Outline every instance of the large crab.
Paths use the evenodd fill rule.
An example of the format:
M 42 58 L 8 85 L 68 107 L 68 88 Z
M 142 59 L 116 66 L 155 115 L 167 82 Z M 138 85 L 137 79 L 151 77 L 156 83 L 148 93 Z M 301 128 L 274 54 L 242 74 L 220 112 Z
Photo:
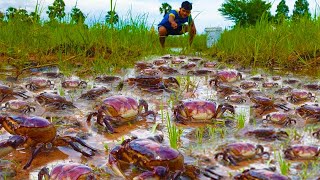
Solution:
M 292 124 L 296 124 L 296 119 L 292 118 L 289 114 L 280 112 L 277 112 L 273 113 L 266 115 L 265 119 L 263 119 L 263 122 L 266 123 L 273 123 L 275 124 L 287 126 Z
M 72 163 L 68 164 L 60 164 L 56 165 L 49 173 L 49 169 L 46 167 L 44 167 L 39 171 L 38 176 L 38 180 L 42 180 L 43 178 L 47 180 L 51 180 L 70 179 L 79 180 L 83 179 L 88 180 L 94 180 L 96 179 L 93 171 L 91 168 L 85 165 L 76 163 Z
M 61 95 L 50 93 L 44 92 L 42 93 L 41 93 L 35 97 L 36 101 L 41 105 L 49 106 L 50 107 L 54 107 L 55 109 L 62 110 L 68 108 L 66 107 L 76 108 L 73 104 L 73 103 L 65 99 L 67 98 L 60 96 Z
M 255 105 L 253 107 L 260 110 L 260 115 L 261 115 L 267 111 L 273 110 L 273 109 L 277 107 L 282 109 L 286 111 L 288 111 L 291 109 L 282 104 L 275 103 L 274 100 L 266 96 L 262 95 L 254 95 L 250 97 L 250 99 Z
M 178 87 L 180 86 L 179 83 L 176 78 L 172 77 L 166 78 L 164 78 L 160 75 L 147 75 L 141 74 L 133 78 L 128 78 L 127 81 L 129 85 L 134 85 L 143 90 L 146 90 L 152 92 L 157 92 L 161 91 L 162 92 L 164 90 L 168 92 L 172 92 L 172 90 L 170 88 L 175 86 Z
M 108 162 L 112 169 L 120 176 L 125 177 L 120 167 L 123 162 L 132 164 L 147 171 L 147 175 L 151 178 L 151 177 L 159 179 L 167 179 L 166 176 L 168 177 L 168 173 L 172 173 L 170 180 L 178 176 L 182 173 L 194 179 L 198 176 L 198 169 L 193 166 L 187 165 L 184 164 L 184 158 L 182 154 L 178 151 L 170 147 L 160 144 L 164 138 L 149 138 L 143 139 L 133 138 L 124 140 L 121 145 L 116 146 L 111 150 L 109 154 L 109 158 Z
M 320 120 L 320 106 L 316 105 L 312 105 L 306 104 L 301 106 L 296 109 L 296 113 L 300 115 L 302 117 L 308 119 L 316 119 Z
M 78 87 L 82 88 L 86 88 L 87 86 L 87 82 L 85 81 L 74 79 L 68 79 L 70 80 L 65 80 L 62 82 L 61 83 L 62 87 L 67 88 L 78 88 Z
M 80 98 L 85 99 L 93 100 L 94 99 L 110 91 L 108 88 L 104 87 L 95 87 L 97 88 L 93 88 L 82 94 L 81 94 Z
M 262 128 L 258 129 L 252 130 L 245 132 L 245 135 L 249 136 L 253 136 L 258 139 L 260 140 L 264 140 L 268 141 L 277 139 L 278 140 L 283 140 L 288 139 L 289 135 L 284 131 L 278 130 L 278 131 L 273 128 Z
M 315 98 L 316 97 L 311 94 L 313 93 L 303 90 L 292 90 L 289 94 L 286 99 L 290 102 L 294 104 L 304 102 L 310 100 L 314 100 Z
M 319 147 L 318 146 L 306 145 L 294 145 L 287 147 L 284 151 L 285 158 L 292 160 L 304 160 L 317 159 L 319 155 L 320 151 Z
M 259 158 L 263 157 L 261 158 L 269 159 L 270 155 L 268 152 L 264 152 L 264 150 L 263 146 L 259 145 L 256 145 L 256 146 L 250 143 L 242 142 L 238 142 L 240 143 L 234 143 L 228 144 L 224 147 L 222 152 L 219 152 L 215 154 L 215 159 L 218 160 L 222 157 L 222 159 L 226 161 L 232 163 L 230 164 L 235 165 L 239 164 L 237 162 L 250 159 L 256 158 L 258 156 Z
M 11 88 L 8 86 L 0 84 L 0 103 L 3 102 L 5 98 L 14 96 L 16 95 L 22 97 L 24 99 L 26 99 L 30 97 L 23 92 L 16 91 Z
M 248 169 L 244 170 L 241 174 L 239 174 L 234 177 L 235 180 L 253 180 L 257 179 L 262 180 L 287 180 L 291 179 L 277 172 L 276 173 L 274 168 L 259 169 L 251 168 L 252 169 Z
M 214 82 L 215 80 L 215 84 L 217 84 L 219 82 L 234 82 L 238 80 L 241 80 L 242 79 L 242 75 L 241 73 L 234 70 L 221 70 L 223 71 L 218 71 L 214 76 L 214 78 L 209 81 L 211 85 L 213 80 Z
M 97 116 L 97 120 L 98 124 L 103 125 L 103 123 L 105 124 L 106 128 L 110 133 L 114 133 L 114 129 L 111 125 L 119 125 L 132 121 L 137 120 L 138 116 L 145 117 L 151 114 L 152 115 L 154 116 L 154 122 L 156 119 L 156 115 L 154 111 L 148 110 L 148 105 L 146 101 L 141 99 L 139 103 L 134 99 L 133 98 L 120 95 L 115 95 L 117 96 L 112 96 L 105 99 L 97 112 L 94 112 L 88 115 L 87 122 L 90 122 L 92 116 Z M 141 112 L 142 107 L 143 107 L 145 111 Z
M 174 115 L 177 121 L 181 123 L 185 124 L 189 122 L 211 122 L 216 118 L 218 118 L 227 110 L 234 114 L 234 108 L 233 106 L 226 103 L 217 105 L 216 103 L 212 101 L 202 100 L 190 100 L 186 101 L 183 101 L 174 108 Z
M 0 156 L 2 157 L 8 154 L 13 151 L 18 147 L 25 143 L 26 147 L 31 147 L 32 151 L 31 156 L 26 164 L 23 168 L 25 169 L 29 167 L 34 159 L 43 148 L 50 147 L 50 143 L 54 146 L 66 146 L 70 145 L 74 150 L 79 152 L 85 156 L 89 157 L 93 155 L 96 150 L 77 137 L 69 136 L 58 136 L 55 126 L 46 119 L 36 116 L 32 117 L 26 116 L 0 116 L 0 127 L 5 129 L 9 133 L 15 135 L 10 138 L 6 141 L 0 143 Z M 90 149 L 90 152 L 88 153 L 79 148 L 78 144 L 79 144 L 86 148 Z
M 36 91 L 37 90 L 49 87 L 54 86 L 54 85 L 50 80 L 42 78 L 38 78 L 30 80 L 30 82 L 24 86 L 26 87 L 26 88 L 32 91 Z
M 35 107 L 29 105 L 29 103 L 25 101 L 19 100 L 11 100 L 7 102 L 6 102 L 2 108 L 1 106 L 2 111 L 3 109 L 8 110 L 24 113 L 25 113 L 25 114 L 30 112 L 33 111 L 33 112 L 35 111 Z

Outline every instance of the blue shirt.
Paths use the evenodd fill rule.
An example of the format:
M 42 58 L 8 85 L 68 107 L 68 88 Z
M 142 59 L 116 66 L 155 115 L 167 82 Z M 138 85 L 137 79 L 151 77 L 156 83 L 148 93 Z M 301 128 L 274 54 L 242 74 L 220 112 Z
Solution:
M 170 23 L 169 20 L 169 16 L 173 16 L 176 23 L 177 23 L 178 27 L 182 26 L 183 24 L 187 22 L 191 23 L 192 21 L 191 13 L 188 17 L 184 18 L 180 17 L 179 14 L 179 10 L 171 10 L 170 12 L 165 15 L 163 19 L 158 25 L 158 27 L 163 26 L 170 29 L 172 28 Z

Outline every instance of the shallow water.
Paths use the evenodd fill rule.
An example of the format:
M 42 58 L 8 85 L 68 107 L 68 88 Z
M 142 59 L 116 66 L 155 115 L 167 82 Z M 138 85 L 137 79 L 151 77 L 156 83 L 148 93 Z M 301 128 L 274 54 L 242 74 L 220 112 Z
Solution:
M 308 90 L 315 98 L 295 104 L 286 101 L 287 93 L 280 95 L 275 93 L 279 88 L 289 86 L 295 89 L 303 89 L 302 85 L 311 83 L 319 85 L 319 80 L 291 75 L 282 75 L 280 80 L 273 80 L 274 75 L 264 74 L 251 74 L 249 70 L 239 70 L 243 79 L 225 84 L 239 88 L 239 92 L 232 93 L 244 95 L 246 101 L 242 103 L 234 103 L 226 101 L 225 91 L 219 92 L 209 85 L 210 79 L 214 78 L 214 74 L 218 71 L 235 69 L 223 69 L 218 65 L 212 68 L 202 67 L 206 59 L 194 60 L 190 57 L 166 56 L 167 60 L 166 65 L 176 69 L 179 73 L 171 74 L 164 74 L 162 78 L 174 77 L 180 82 L 180 88 L 171 93 L 165 91 L 154 93 L 143 91 L 138 87 L 129 85 L 125 79 L 136 77 L 140 70 L 134 69 L 125 70 L 120 74 L 115 74 L 122 80 L 111 82 L 97 82 L 94 77 L 88 77 L 80 80 L 87 81 L 87 88 L 64 88 L 60 83 L 67 79 L 80 79 L 76 76 L 55 78 L 46 76 L 47 72 L 60 73 L 56 67 L 34 69 L 16 82 L 5 80 L 0 81 L 0 84 L 8 85 L 16 91 L 24 91 L 30 98 L 25 100 L 36 109 L 27 115 L 48 117 L 58 129 L 58 134 L 82 137 L 85 142 L 99 150 L 97 154 L 89 158 L 83 156 L 69 147 L 61 147 L 49 149 L 48 151 L 39 153 L 27 170 L 22 170 L 30 155 L 30 150 L 22 147 L 3 158 L 14 162 L 11 167 L 16 170 L 17 175 L 8 179 L 37 179 L 37 174 L 42 167 L 46 166 L 50 168 L 60 163 L 76 162 L 86 164 L 93 168 L 100 179 L 119 179 L 108 165 L 108 151 L 117 145 L 124 139 L 134 136 L 141 138 L 151 137 L 155 134 L 163 134 L 165 138 L 163 143 L 169 146 L 169 141 L 166 124 L 168 118 L 174 122 L 173 108 L 181 100 L 192 100 L 196 99 L 213 101 L 218 104 L 229 103 L 235 107 L 235 117 L 229 112 L 211 123 L 196 123 L 176 124 L 182 131 L 179 143 L 179 151 L 184 155 L 186 163 L 198 166 L 202 169 L 208 167 L 217 166 L 214 171 L 229 178 L 245 169 L 252 167 L 261 168 L 276 166 L 280 173 L 279 155 L 283 157 L 283 150 L 289 145 L 295 144 L 318 145 L 320 141 L 311 135 L 319 125 L 317 123 L 307 124 L 306 119 L 297 115 L 295 109 L 306 103 L 311 104 L 319 103 L 320 95 L 320 90 Z M 136 121 L 129 122 L 115 128 L 116 133 L 112 134 L 107 133 L 105 128 L 96 123 L 95 116 L 90 123 L 86 122 L 88 114 L 98 110 L 104 98 L 119 94 L 131 97 L 137 100 L 144 99 L 149 105 L 149 109 L 156 112 L 156 119 L 157 127 L 153 133 L 155 123 L 150 115 L 146 119 L 140 118 Z M 269 160 L 264 160 L 260 158 L 242 161 L 236 167 L 227 162 L 218 161 L 214 158 L 215 154 L 220 151 L 224 145 L 235 142 L 249 142 L 255 145 L 260 143 L 271 156 Z M 250 90 L 240 88 L 240 84 L 245 81 L 252 81 L 251 77 L 262 77 L 263 81 L 255 81 L 258 86 L 251 89 L 259 90 L 283 103 L 292 110 L 286 112 L 278 108 L 272 108 L 261 113 L 261 109 L 251 108 L 254 104 L 245 94 Z M 301 173 L 306 172 L 307 179 L 315 179 L 320 176 L 318 160 L 310 161 L 293 161 L 285 160 L 291 164 L 289 174 L 292 179 L 302 179 Z M 48 92 L 57 93 L 73 103 L 76 108 L 71 109 L 57 110 L 51 107 L 40 105 L 34 98 L 42 92 Z M 286 131 L 290 136 L 287 140 L 283 141 L 278 140 L 268 141 L 245 136 L 246 131 L 266 127 Z M 262 123 L 268 113 L 277 112 L 287 113 L 297 120 L 297 124 L 286 127 L 282 125 Z M 32 91 L 25 88 L 27 83 L 36 78 L 49 79 L 55 86 Z M 82 94 L 92 87 L 107 87 L 110 91 L 93 100 L 79 99 Z M 133 166 L 123 167 L 124 174 L 131 178 L 142 172 Z M 200 70 L 212 70 L 212 73 L 204 75 L 192 75 L 187 71 Z M 197 66 L 189 70 L 180 68 L 190 62 L 196 62 Z M 275 82 L 279 84 L 275 87 L 266 88 L 261 85 L 265 82 Z M 5 140 L 11 135 L 2 128 L 0 140 Z M 23 100 L 18 95 L 9 98 L 5 98 L 1 106 L 13 99 Z M 2 109 L 1 114 L 20 114 L 8 109 Z M 239 122 L 239 116 L 243 116 L 245 127 L 240 129 Z M 300 82 L 293 84 L 286 84 L 286 80 L 294 79 Z M 180 64 L 170 63 L 177 59 L 184 62 Z M 313 163 L 310 167 L 304 169 L 304 164 Z M 119 84 L 123 81 L 123 87 L 119 91 Z M 10 79 L 8 73 L 4 79 Z M 154 70 L 159 66 L 153 65 Z M 150 59 L 151 63 L 156 59 Z M 203 175 L 200 179 L 206 179 Z

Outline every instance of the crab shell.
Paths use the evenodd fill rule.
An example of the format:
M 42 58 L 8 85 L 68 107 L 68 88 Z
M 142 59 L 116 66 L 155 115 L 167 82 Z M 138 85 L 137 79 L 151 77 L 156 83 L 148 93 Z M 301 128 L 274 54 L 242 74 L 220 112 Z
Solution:
M 275 112 L 277 113 L 268 114 L 266 117 L 267 120 L 269 120 L 274 123 L 279 124 L 284 124 L 288 119 L 288 115 L 285 113 Z
M 251 179 L 268 180 L 274 179 L 277 180 L 289 180 L 289 178 L 280 174 L 276 172 L 271 171 L 266 169 L 248 169 L 246 170 L 245 170 L 240 174 L 234 177 L 235 180 Z
M 212 68 L 216 67 L 217 63 L 218 62 L 206 62 L 202 65 L 207 68 Z
M 93 99 L 101 95 L 110 91 L 110 90 L 105 87 L 96 87 L 98 88 L 94 88 L 90 90 L 85 93 L 83 93 L 80 97 L 80 98 Z
M 14 111 L 21 110 L 22 110 L 28 107 L 28 103 L 26 101 L 16 100 L 10 100 L 12 101 L 8 101 L 6 104 L 6 108 L 7 107 L 12 110 Z
M 245 142 L 241 143 L 236 143 L 228 144 L 226 147 L 226 149 L 230 155 L 231 155 L 238 159 L 246 159 L 255 157 L 257 154 L 256 146 L 250 143 L 246 143 Z
M 78 80 L 66 80 L 61 83 L 62 85 L 62 87 L 67 88 L 75 88 L 79 87 L 84 88 L 87 86 L 87 82 Z
M 319 106 L 304 104 L 306 105 L 303 105 L 300 107 L 296 109 L 296 113 L 300 115 L 301 117 L 305 117 L 315 115 L 319 115 L 320 113 L 320 108 Z
M 55 166 L 52 170 L 50 174 L 50 179 L 55 180 L 65 179 L 74 180 L 86 179 L 87 177 L 91 177 L 93 176 L 93 172 L 91 168 L 85 165 L 73 163 L 71 164 L 62 164 Z
M 40 78 L 36 79 L 32 79 L 29 84 L 26 84 L 27 89 L 29 87 L 31 89 L 39 88 L 43 88 L 53 85 L 52 83 L 51 85 L 51 81 L 46 79 Z M 35 87 L 32 87 L 33 86 Z
M 63 97 L 57 94 L 47 93 L 48 92 L 45 92 L 41 93 L 34 98 L 41 104 L 47 104 L 56 102 L 63 103 L 68 102 L 65 97 Z
M 238 80 L 238 79 L 242 79 L 242 76 L 239 72 L 230 70 L 225 70 L 227 71 L 221 71 L 217 72 L 217 74 L 216 75 L 219 80 L 223 82 L 234 82 Z
M 153 61 L 153 64 L 159 66 L 167 63 L 167 60 L 163 59 L 157 59 Z
M 303 101 L 305 100 L 314 98 L 314 97 L 311 92 L 300 90 L 293 90 L 287 98 L 287 100 L 294 103 L 295 102 Z
M 285 158 L 294 160 L 295 159 L 299 159 L 303 160 L 314 159 L 318 157 L 320 150 L 319 152 L 319 147 L 315 146 L 301 145 L 292 145 L 294 146 L 290 146 L 285 150 L 284 151 Z
M 246 98 L 245 97 L 241 95 L 235 95 L 237 94 L 233 95 L 230 95 L 225 98 L 227 101 L 235 103 L 240 103 L 238 104 L 246 102 Z
M 257 129 L 250 131 L 246 132 L 245 135 L 250 136 L 254 136 L 259 139 L 268 140 L 272 140 L 277 139 L 281 140 L 283 138 L 287 138 L 290 136 L 284 131 L 275 131 L 274 129 L 270 128 L 260 128 L 262 129 Z
M 253 88 L 257 86 L 257 83 L 253 81 L 243 81 L 245 82 L 241 82 L 240 87 L 243 89 L 248 89 Z
M 265 88 L 269 88 L 278 87 L 279 84 L 275 82 L 265 82 L 261 85 Z

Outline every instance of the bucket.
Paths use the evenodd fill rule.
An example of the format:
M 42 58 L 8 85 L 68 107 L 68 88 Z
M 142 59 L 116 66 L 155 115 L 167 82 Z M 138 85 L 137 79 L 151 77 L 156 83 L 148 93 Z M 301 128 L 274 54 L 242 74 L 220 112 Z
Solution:
M 220 37 L 223 30 L 222 27 L 206 27 L 204 31 L 206 32 L 207 36 L 207 47 L 209 48 L 213 46 L 213 44 L 215 44 L 218 40 Z

